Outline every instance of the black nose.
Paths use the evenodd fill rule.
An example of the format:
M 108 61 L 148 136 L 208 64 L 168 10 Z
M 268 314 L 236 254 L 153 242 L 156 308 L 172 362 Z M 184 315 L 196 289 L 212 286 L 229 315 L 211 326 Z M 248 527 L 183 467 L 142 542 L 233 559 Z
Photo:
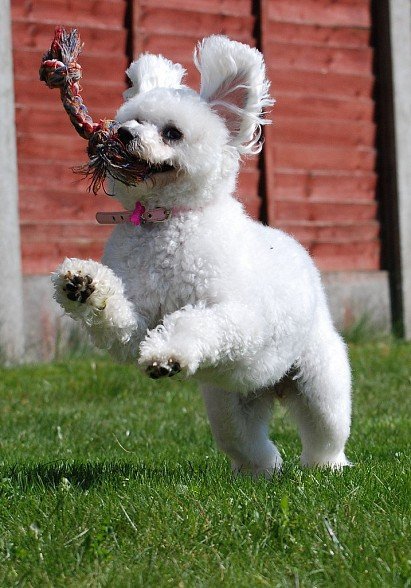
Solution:
M 131 132 L 127 127 L 121 127 L 117 130 L 117 134 L 123 144 L 126 145 L 132 140 L 134 139 L 134 135 Z

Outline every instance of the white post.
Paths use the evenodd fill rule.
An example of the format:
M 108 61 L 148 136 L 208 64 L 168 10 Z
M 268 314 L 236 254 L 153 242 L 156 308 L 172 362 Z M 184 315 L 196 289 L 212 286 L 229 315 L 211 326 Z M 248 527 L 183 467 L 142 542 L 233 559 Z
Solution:
M 394 115 L 397 189 L 399 224 L 399 242 L 401 277 L 402 309 L 404 334 L 407 339 L 411 339 L 411 5 L 410 0 L 389 0 L 390 24 L 391 52 L 394 109 Z
M 23 298 L 18 207 L 18 192 L 14 100 L 12 47 L 10 5 L 10 0 L 0 0 L 0 113 L 0 265 L 0 355 L 8 362 L 20 361 L 23 357 L 24 347 Z

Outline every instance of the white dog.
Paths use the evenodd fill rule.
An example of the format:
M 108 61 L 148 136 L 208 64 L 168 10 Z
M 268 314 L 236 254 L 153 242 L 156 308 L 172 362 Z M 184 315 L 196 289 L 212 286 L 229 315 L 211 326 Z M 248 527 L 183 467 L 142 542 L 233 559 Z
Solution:
M 233 195 L 241 155 L 258 153 L 263 111 L 271 103 L 262 55 L 256 50 L 222 36 L 213 36 L 200 42 L 194 58 L 202 77 L 199 95 L 181 83 L 185 70 L 161 56 L 144 54 L 126 71 L 134 86 L 125 92 L 125 102 L 118 112 L 119 135 L 130 153 L 150 164 L 150 174 L 135 187 L 112 180 L 111 191 L 124 207 L 123 213 L 100 214 L 100 221 L 118 223 L 107 244 L 102 264 L 91 260 L 66 259 L 53 276 L 56 299 L 70 316 L 84 324 L 97 346 L 108 349 L 117 360 L 137 362 L 154 378 L 182 373 L 196 378 L 201 384 L 213 434 L 219 447 L 230 456 L 235 471 L 269 475 L 281 467 L 281 456 L 267 435 L 273 400 L 279 396 L 297 421 L 302 443 L 302 464 L 338 468 L 348 464 L 344 450 L 350 427 L 350 370 L 345 346 L 333 326 L 317 269 L 304 248 L 288 235 L 251 220 Z

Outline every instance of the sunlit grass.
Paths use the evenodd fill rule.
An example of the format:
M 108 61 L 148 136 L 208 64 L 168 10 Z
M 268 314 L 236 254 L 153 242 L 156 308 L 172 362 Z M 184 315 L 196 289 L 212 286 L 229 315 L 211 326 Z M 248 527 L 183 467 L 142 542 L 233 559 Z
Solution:
M 57 364 L 1 370 L 0 567 L 0 586 L 50 586 L 406 586 L 410 576 L 409 525 L 409 418 L 411 379 L 411 345 L 382 341 L 369 344 L 352 344 L 351 351 L 355 384 L 353 433 L 347 451 L 355 466 L 340 473 L 301 469 L 298 461 L 299 441 L 294 427 L 279 410 L 273 421 L 272 433 L 285 459 L 284 473 L 271 480 L 232 479 L 227 461 L 214 448 L 199 393 L 194 385 L 171 380 L 155 382 L 142 377 L 134 367 L 115 366 L 105 359 L 87 359 Z

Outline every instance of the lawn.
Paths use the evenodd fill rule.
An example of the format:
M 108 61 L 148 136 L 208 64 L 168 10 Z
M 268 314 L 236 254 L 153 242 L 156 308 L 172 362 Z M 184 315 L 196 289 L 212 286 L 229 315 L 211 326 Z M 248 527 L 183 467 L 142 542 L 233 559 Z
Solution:
M 278 407 L 271 430 L 286 461 L 283 473 L 270 481 L 232 478 L 226 458 L 215 450 L 199 394 L 194 385 L 171 380 L 156 382 L 142 377 L 134 367 L 120 367 L 103 358 L 86 358 L 44 365 L 1 370 L 0 487 L 0 586 L 117 586 L 172 587 L 208 586 L 377 587 L 410 586 L 409 508 L 411 345 L 393 341 L 351 345 L 351 353 L 355 383 L 353 430 L 347 453 L 356 466 L 337 473 L 322 470 L 302 470 L 298 464 L 299 442 L 294 426 Z

